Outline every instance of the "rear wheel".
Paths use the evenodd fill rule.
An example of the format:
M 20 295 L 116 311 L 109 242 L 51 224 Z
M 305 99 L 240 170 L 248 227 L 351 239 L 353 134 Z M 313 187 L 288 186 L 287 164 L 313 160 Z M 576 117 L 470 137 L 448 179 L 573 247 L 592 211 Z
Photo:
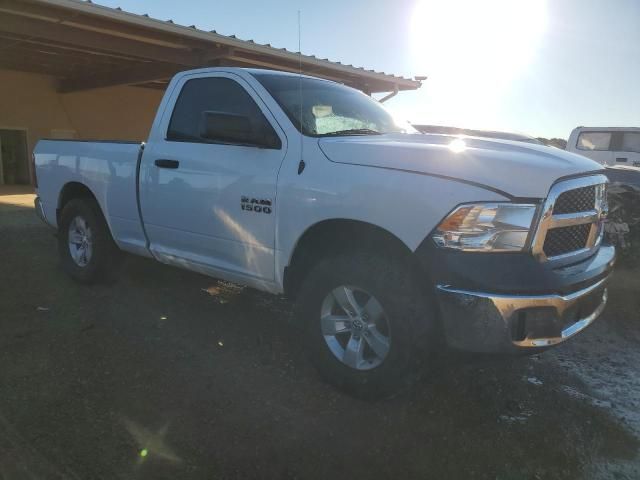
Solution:
M 321 260 L 308 274 L 300 290 L 297 305 L 298 317 L 306 323 L 306 333 L 311 359 L 325 379 L 339 388 L 357 396 L 378 397 L 392 393 L 402 387 L 409 372 L 416 336 L 433 337 L 434 318 L 429 312 L 429 303 L 415 283 L 408 267 L 400 259 L 382 258 L 377 254 L 360 253 L 349 255 L 339 255 Z
M 112 238 L 110 232 L 98 205 L 93 199 L 73 199 L 65 205 L 60 216 L 58 238 L 58 248 L 64 270 L 74 279 L 83 283 L 93 283 L 112 279 L 120 252 Z

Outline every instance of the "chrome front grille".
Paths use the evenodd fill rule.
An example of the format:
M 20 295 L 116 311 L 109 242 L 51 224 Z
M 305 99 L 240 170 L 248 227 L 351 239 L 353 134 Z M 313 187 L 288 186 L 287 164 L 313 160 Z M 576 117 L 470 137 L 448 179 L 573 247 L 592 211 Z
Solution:
M 588 211 L 595 209 L 596 195 L 596 186 L 587 186 L 564 192 L 559 195 L 554 207 L 554 214 L 561 214 L 574 213 Z
M 586 247 L 591 227 L 590 223 L 572 226 L 562 227 L 549 230 L 545 239 L 543 250 L 547 258 L 552 258 L 582 249 Z
M 601 224 L 607 210 L 606 197 L 606 189 L 607 179 L 603 174 L 566 180 L 559 182 L 552 187 L 544 204 L 537 231 L 534 237 L 532 249 L 535 256 L 541 261 L 554 260 L 580 254 L 596 248 L 600 243 L 602 235 L 602 228 Z

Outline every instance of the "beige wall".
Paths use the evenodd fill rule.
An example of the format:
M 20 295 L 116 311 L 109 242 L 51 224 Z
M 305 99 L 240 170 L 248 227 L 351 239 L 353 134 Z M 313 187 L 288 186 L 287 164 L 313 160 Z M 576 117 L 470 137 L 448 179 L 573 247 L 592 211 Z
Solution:
M 158 105 L 163 95 L 163 91 L 133 87 L 112 87 L 68 94 L 56 94 L 54 78 L 48 76 L 4 70 L 0 70 L 0 129 L 27 129 L 29 156 L 38 139 L 66 135 L 66 132 L 76 132 L 76 139 L 113 139 L 142 141 L 146 139 Z

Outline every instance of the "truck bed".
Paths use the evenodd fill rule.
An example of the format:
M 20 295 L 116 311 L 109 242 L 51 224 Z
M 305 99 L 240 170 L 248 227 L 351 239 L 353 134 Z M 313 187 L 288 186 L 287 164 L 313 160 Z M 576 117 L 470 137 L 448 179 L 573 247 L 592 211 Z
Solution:
M 113 141 L 57 140 L 40 140 L 34 149 L 35 163 L 38 179 L 37 191 L 47 223 L 57 229 L 57 211 L 60 199 L 67 188 L 73 188 L 73 182 L 85 185 L 95 196 L 120 247 L 129 250 L 141 249 L 142 253 L 146 252 L 144 235 L 137 208 L 139 161 L 142 143 L 136 142 Z

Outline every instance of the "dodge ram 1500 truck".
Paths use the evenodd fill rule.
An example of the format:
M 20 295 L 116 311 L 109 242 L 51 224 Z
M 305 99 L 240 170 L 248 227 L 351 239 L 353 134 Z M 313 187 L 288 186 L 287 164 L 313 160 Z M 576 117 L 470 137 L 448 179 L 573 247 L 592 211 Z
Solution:
M 606 179 L 599 164 L 581 156 L 539 145 L 503 140 L 421 134 L 394 119 L 376 100 L 347 86 L 307 76 L 256 69 L 211 68 L 182 72 L 173 78 L 159 107 L 147 143 L 41 140 L 34 151 L 37 190 L 36 209 L 41 218 L 56 229 L 63 268 L 76 280 L 89 283 L 111 276 L 118 253 L 124 251 L 294 299 L 312 360 L 326 379 L 349 391 L 364 394 L 395 388 L 418 350 L 432 351 L 442 344 L 467 351 L 506 353 L 538 352 L 576 335 L 601 315 L 607 299 L 606 283 L 614 264 L 615 249 L 601 242 L 606 210 Z

